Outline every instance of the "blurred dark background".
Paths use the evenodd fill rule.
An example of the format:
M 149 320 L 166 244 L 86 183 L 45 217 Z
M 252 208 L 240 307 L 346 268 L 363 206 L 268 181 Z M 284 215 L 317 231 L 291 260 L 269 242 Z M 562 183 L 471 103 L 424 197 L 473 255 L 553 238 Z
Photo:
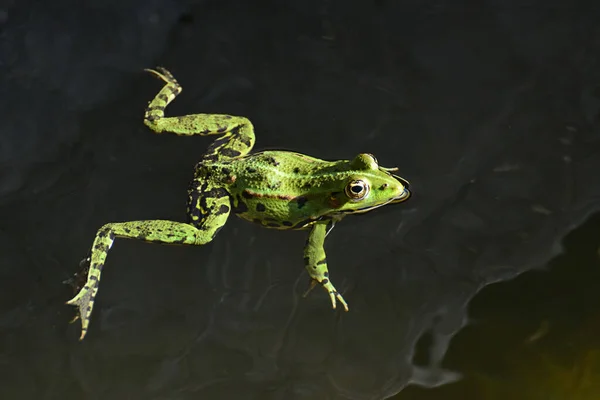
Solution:
M 600 395 L 600 266 L 598 262 L 600 193 L 600 5 L 590 1 L 481 1 L 225 0 L 215 1 L 153 0 L 56 1 L 4 0 L 0 7 L 0 399 L 502 399 L 597 399 Z M 77 272 L 97 230 L 103 223 L 141 219 L 184 220 L 187 180 L 210 139 L 153 135 L 142 123 L 143 110 L 162 85 L 141 69 L 162 64 L 173 72 L 185 90 L 168 109 L 169 116 L 201 112 L 238 114 L 252 119 L 257 131 L 257 149 L 288 149 L 327 159 L 348 159 L 360 152 L 374 153 L 383 166 L 398 166 L 415 191 L 412 201 L 342 221 L 325 242 L 331 274 L 350 306 L 350 313 L 333 312 L 323 290 L 301 299 L 308 282 L 301 257 L 306 232 L 274 232 L 232 218 L 212 243 L 202 247 L 162 246 L 118 239 L 110 253 L 87 339 L 78 343 L 79 324 L 68 325 L 75 309 L 65 305 L 73 290 L 62 282 Z

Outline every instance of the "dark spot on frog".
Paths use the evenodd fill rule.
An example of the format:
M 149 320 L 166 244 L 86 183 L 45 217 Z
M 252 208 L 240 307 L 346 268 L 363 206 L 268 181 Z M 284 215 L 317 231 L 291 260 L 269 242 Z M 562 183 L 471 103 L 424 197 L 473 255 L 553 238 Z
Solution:
M 328 271 L 325 271 L 323 275 L 326 277 L 330 276 L 329 275 Z
M 327 262 L 326 258 L 325 258 L 321 260 L 316 263 L 318 265 L 322 265 L 327 263 Z
M 167 100 L 168 102 L 168 98 L 167 95 L 163 94 L 159 94 L 158 96 L 157 94 L 157 98 L 161 100 L 166 102 Z
M 328 283 L 329 283 L 328 279 L 324 279 L 320 282 L 323 286 L 324 285 Z
M 108 250 L 104 244 L 99 243 L 93 248 L 96 250 L 102 252 L 104 252 Z
M 246 146 L 249 147 L 253 146 L 251 141 L 247 136 L 243 135 L 237 135 L 237 139 Z
M 256 211 L 260 212 L 264 212 L 266 209 L 265 205 L 261 203 L 257 203 L 256 206 Z
M 385 190 L 388 186 L 387 182 L 386 184 L 385 182 L 384 185 L 383 183 L 379 189 L 381 190 Z
M 297 167 L 296 166 L 293 170 L 294 173 L 298 174 L 300 171 L 301 170 Z
M 241 155 L 241 152 L 238 151 L 233 149 L 225 148 L 219 151 L 221 155 L 228 157 L 237 157 Z
M 230 210 L 229 206 L 222 204 L 216 212 L 215 215 L 216 216 L 228 213 Z
M 180 93 L 181 89 L 181 88 L 177 83 L 175 86 L 171 86 L 167 87 L 167 91 L 168 89 L 172 94 L 176 95 Z
M 229 175 L 231 174 L 231 170 L 227 168 L 222 168 L 222 170 L 221 170 L 224 175 Z
M 249 173 L 255 173 L 256 171 L 256 169 L 251 167 L 247 167 L 246 170 Z
M 210 190 L 205 193 L 205 197 L 202 199 L 209 198 L 214 198 L 216 199 L 228 196 L 228 191 L 223 188 L 215 188 Z
M 306 183 L 302 186 L 302 188 L 307 189 L 309 189 L 313 186 L 308 182 Z
M 299 209 L 303 208 L 306 203 L 308 199 L 304 196 L 300 196 L 296 198 L 296 199 L 298 206 Z
M 242 196 L 247 199 L 249 199 L 253 198 L 253 195 L 252 194 L 245 190 L 242 192 Z
M 267 226 L 270 227 L 279 227 L 281 226 L 277 223 L 273 222 L 271 222 L 267 223 Z
M 285 226 L 289 226 L 288 227 L 293 225 L 292 222 L 288 221 L 284 221 L 281 223 Z
M 254 218 L 253 221 L 255 223 L 262 224 L 262 220 L 258 218 Z
M 225 127 L 218 127 L 217 129 L 217 133 L 223 133 L 227 131 L 227 126 L 223 126 Z
M 309 265 L 310 261 L 310 258 L 308 257 L 304 257 L 304 263 L 305 265 Z
M 281 164 L 273 157 L 271 156 L 267 156 L 265 161 L 273 165 L 273 166 L 277 166 Z

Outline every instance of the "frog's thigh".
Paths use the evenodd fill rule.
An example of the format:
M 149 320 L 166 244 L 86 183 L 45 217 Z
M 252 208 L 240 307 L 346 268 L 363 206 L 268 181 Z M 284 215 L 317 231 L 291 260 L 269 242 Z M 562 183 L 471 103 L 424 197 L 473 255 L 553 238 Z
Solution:
M 324 249 L 324 241 L 328 231 L 327 224 L 322 223 L 314 225 L 309 235 L 304 251 L 304 259 L 305 267 L 310 277 L 312 278 L 311 285 L 305 295 L 318 283 L 328 292 L 334 309 L 336 308 L 336 298 L 343 305 L 346 311 L 348 311 L 348 307 L 346 302 L 336 289 L 331 282 L 327 266 L 326 255 Z

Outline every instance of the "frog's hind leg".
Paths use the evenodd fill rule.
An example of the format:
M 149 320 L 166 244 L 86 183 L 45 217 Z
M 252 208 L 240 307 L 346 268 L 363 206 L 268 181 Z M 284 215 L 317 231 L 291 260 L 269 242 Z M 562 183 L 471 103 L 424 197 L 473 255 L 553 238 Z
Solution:
M 304 250 L 304 260 L 306 270 L 311 278 L 309 289 L 304 293 L 304 298 L 318 283 L 328 292 L 333 308 L 336 309 L 336 299 L 341 303 L 346 311 L 348 311 L 348 305 L 342 296 L 338 292 L 331 282 L 327 266 L 326 255 L 324 249 L 324 241 L 327 234 L 331 229 L 331 224 L 323 223 L 318 223 L 313 226 L 306 243 Z
M 197 114 L 173 117 L 164 117 L 164 111 L 167 106 L 183 89 L 170 72 L 163 68 L 159 67 L 155 69 L 145 69 L 166 83 L 166 84 L 149 104 L 145 111 L 144 124 L 157 133 L 167 132 L 185 136 L 200 135 L 224 135 L 212 143 L 204 156 L 204 160 L 225 160 L 245 155 L 251 151 L 255 141 L 254 129 L 252 123 L 245 117 L 215 114 Z
M 81 332 L 80 341 L 84 338 L 87 332 L 95 300 L 98 290 L 102 271 L 105 264 L 108 252 L 116 237 L 135 239 L 158 243 L 173 244 L 202 245 L 210 242 L 225 223 L 230 213 L 229 197 L 217 194 L 202 202 L 207 205 L 203 208 L 203 220 L 192 219 L 191 224 L 164 220 L 153 220 L 112 223 L 107 224 L 98 230 L 91 249 L 91 253 L 89 257 L 89 269 L 86 282 L 77 295 L 67 302 L 67 304 L 77 306 L 79 316 L 81 320 Z

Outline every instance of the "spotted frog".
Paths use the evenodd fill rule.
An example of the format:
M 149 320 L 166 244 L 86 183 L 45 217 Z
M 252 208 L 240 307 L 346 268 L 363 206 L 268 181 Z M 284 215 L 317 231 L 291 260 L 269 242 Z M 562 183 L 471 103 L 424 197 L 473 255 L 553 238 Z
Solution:
M 327 161 L 290 151 L 266 151 L 250 154 L 255 142 L 254 126 L 246 117 L 228 115 L 198 114 L 165 118 L 164 109 L 183 89 L 170 72 L 163 68 L 146 70 L 166 83 L 145 110 L 144 124 L 156 133 L 171 133 L 183 136 L 206 135 L 219 135 L 195 167 L 194 176 L 189 185 L 187 203 L 187 223 L 164 220 L 148 220 L 108 223 L 98 230 L 88 257 L 84 259 L 86 280 L 81 280 L 78 294 L 66 303 L 76 306 L 81 323 L 80 341 L 85 337 L 98 290 L 102 270 L 105 265 L 108 252 L 116 238 L 130 238 L 151 242 L 172 244 L 203 245 L 212 241 L 231 214 L 268 228 L 283 230 L 310 230 L 304 250 L 304 264 L 311 282 L 305 296 L 318 284 L 328 293 L 334 310 L 338 300 L 348 312 L 347 303 L 333 285 L 328 269 L 324 247 L 324 240 L 335 224 L 347 215 L 367 212 L 388 204 L 403 202 L 410 197 L 407 180 L 393 174 L 398 169 L 380 167 L 374 155 L 363 153 L 351 160 Z

